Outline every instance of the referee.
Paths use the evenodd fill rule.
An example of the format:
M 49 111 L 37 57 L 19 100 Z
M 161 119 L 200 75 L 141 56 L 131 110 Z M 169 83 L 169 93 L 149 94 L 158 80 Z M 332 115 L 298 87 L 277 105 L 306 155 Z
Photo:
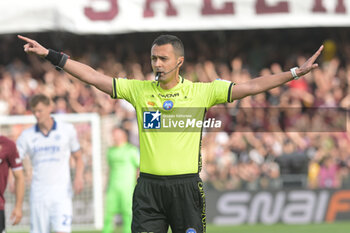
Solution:
M 113 78 L 100 73 L 86 65 L 70 59 L 67 55 L 45 48 L 34 40 L 21 36 L 17 36 L 26 42 L 23 49 L 27 53 L 33 53 L 47 59 L 58 69 L 62 69 L 78 79 L 95 87 L 108 94 L 113 98 L 124 99 L 131 103 L 136 110 L 138 122 L 140 145 L 140 176 L 134 191 L 132 229 L 133 233 L 149 232 L 158 233 L 167 233 L 169 225 L 174 233 L 206 233 L 206 222 L 205 199 L 202 182 L 199 176 L 202 162 L 200 153 L 201 131 L 195 132 L 178 131 L 174 132 L 160 132 L 156 130 L 157 126 L 148 132 L 144 129 L 148 127 L 154 127 L 153 123 L 158 121 L 161 116 L 159 112 L 149 110 L 156 108 L 164 110 L 171 110 L 175 108 L 186 108 L 195 107 L 200 114 L 204 114 L 207 109 L 214 105 L 224 103 L 263 92 L 303 76 L 318 66 L 315 61 L 322 51 L 323 46 L 300 67 L 294 67 L 289 71 L 272 75 L 268 75 L 253 79 L 245 83 L 236 84 L 219 80 L 208 83 L 193 83 L 179 75 L 179 70 L 184 61 L 184 47 L 180 39 L 172 35 L 162 35 L 154 40 L 151 49 L 151 63 L 153 71 L 156 76 L 156 81 L 144 81 Z M 147 119 L 149 125 L 145 124 L 148 113 L 152 114 L 152 119 Z

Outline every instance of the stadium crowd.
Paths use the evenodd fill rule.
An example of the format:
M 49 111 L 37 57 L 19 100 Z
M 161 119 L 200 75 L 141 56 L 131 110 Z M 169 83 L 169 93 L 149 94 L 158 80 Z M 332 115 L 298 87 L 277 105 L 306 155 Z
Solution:
M 240 83 L 266 73 L 277 73 L 299 65 L 323 43 L 325 47 L 322 57 L 318 62 L 321 68 L 301 79 L 292 81 L 284 86 L 222 106 L 212 108 L 207 115 L 223 121 L 224 130 L 217 132 L 204 132 L 202 144 L 203 170 L 201 174 L 204 181 L 220 190 L 271 188 L 285 187 L 297 181 L 310 188 L 336 188 L 350 186 L 350 136 L 346 116 L 347 111 L 350 107 L 350 39 L 350 30 L 325 29 L 321 30 L 303 29 L 292 29 L 288 30 L 263 30 L 259 31 L 176 33 L 185 43 L 186 61 L 181 74 L 186 78 L 193 81 L 209 82 L 219 78 Z M 29 115 L 28 100 L 34 94 L 41 93 L 51 96 L 55 103 L 55 113 L 77 113 L 96 112 L 103 116 L 113 115 L 122 126 L 130 131 L 130 141 L 137 145 L 138 141 L 135 114 L 131 106 L 124 101 L 112 99 L 103 93 L 72 78 L 62 76 L 70 76 L 63 72 L 58 72 L 51 64 L 34 56 L 26 57 L 14 35 L 0 36 L 0 115 Z M 141 80 L 153 80 L 154 76 L 151 70 L 148 48 L 155 36 L 151 33 L 107 36 L 76 36 L 65 33 L 43 34 L 30 35 L 35 39 L 42 41 L 45 46 L 58 50 L 62 49 L 73 58 L 88 64 L 102 72 L 115 77 L 126 77 Z M 326 109 L 326 112 L 318 112 L 319 108 Z M 312 110 L 305 114 L 305 109 Z

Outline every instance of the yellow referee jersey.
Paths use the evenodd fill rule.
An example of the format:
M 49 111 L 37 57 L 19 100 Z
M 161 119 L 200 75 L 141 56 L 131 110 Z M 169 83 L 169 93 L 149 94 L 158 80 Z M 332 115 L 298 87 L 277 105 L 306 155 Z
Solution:
M 172 175 L 181 175 L 201 172 L 201 161 L 200 148 L 202 127 L 206 124 L 212 126 L 218 122 L 201 122 L 204 118 L 207 109 L 214 105 L 224 103 L 231 102 L 231 90 L 233 83 L 222 80 L 218 80 L 208 83 L 192 82 L 180 77 L 180 82 L 174 87 L 168 90 L 162 89 L 157 81 L 147 81 L 133 80 L 118 78 L 113 78 L 113 93 L 112 98 L 124 99 L 132 104 L 136 110 L 138 124 L 140 144 L 140 171 L 144 173 L 167 176 Z

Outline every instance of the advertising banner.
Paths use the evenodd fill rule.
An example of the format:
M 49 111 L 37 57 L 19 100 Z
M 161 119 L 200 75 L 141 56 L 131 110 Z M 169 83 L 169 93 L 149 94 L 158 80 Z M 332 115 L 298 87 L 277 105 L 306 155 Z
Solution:
M 243 191 L 221 192 L 212 189 L 206 190 L 207 208 L 207 221 L 211 223 L 223 225 L 254 224 L 258 223 L 267 224 L 283 223 L 288 224 L 303 224 L 327 222 L 341 221 L 350 219 L 350 190 L 293 190 L 259 191 L 255 192 Z

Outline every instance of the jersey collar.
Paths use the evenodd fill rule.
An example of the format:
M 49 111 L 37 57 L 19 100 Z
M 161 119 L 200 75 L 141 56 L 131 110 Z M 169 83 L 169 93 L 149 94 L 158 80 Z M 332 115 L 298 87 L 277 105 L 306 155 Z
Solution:
M 159 81 L 157 81 L 157 85 L 158 89 L 159 89 L 165 92 L 170 91 L 172 91 L 178 89 L 181 85 L 182 84 L 183 84 L 185 80 L 180 74 L 179 76 L 179 80 L 180 80 L 178 84 L 177 82 L 177 85 L 172 88 L 168 90 L 165 90 L 160 87 L 160 85 Z
M 49 131 L 47 135 L 46 135 L 43 133 L 42 132 L 40 129 L 38 124 L 35 125 L 35 131 L 39 133 L 40 133 L 46 137 L 48 137 L 50 135 L 51 131 L 56 130 L 57 128 L 57 123 L 53 118 L 53 125 L 51 129 Z

